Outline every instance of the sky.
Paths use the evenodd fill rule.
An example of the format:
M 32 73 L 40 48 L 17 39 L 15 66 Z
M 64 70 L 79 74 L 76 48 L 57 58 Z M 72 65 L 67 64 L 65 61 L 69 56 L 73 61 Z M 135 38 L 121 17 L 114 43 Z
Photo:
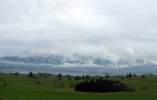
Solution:
M 121 58 L 125 57 L 138 58 L 151 59 L 157 61 L 157 11 L 156 0 L 0 0 L 0 55 L 20 55 L 24 54 L 28 55 L 32 53 L 29 52 L 45 54 L 44 53 L 67 55 L 70 55 L 76 53 L 90 55 L 97 55 L 101 56 L 114 58 L 115 57 Z

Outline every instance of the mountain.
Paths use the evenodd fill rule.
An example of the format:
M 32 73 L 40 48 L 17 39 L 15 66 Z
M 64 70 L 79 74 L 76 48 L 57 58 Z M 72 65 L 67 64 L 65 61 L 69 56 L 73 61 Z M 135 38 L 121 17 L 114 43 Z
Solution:
M 135 66 L 140 65 L 150 64 L 152 63 L 143 59 L 119 59 L 116 61 L 114 61 L 110 59 L 99 57 L 86 56 L 78 55 L 74 55 L 69 57 L 65 57 L 60 55 L 50 55 L 48 56 L 32 56 L 26 57 L 10 56 L 6 56 L 0 57 L 0 62 L 20 63 L 35 64 L 43 64 L 60 65 L 77 65 L 81 66 L 82 65 L 96 66 L 103 67 L 101 66 L 105 67 L 106 66 L 111 67 L 115 67 L 119 68 L 120 67 Z
M 143 59 L 122 59 L 114 60 L 103 57 L 98 57 L 79 55 L 74 55 L 67 57 L 59 55 L 49 55 L 47 56 L 31 56 L 27 57 L 11 56 L 4 56 L 0 57 L 0 71 L 13 72 L 17 72 L 15 71 L 22 72 L 27 72 L 31 71 L 36 72 L 42 72 L 57 73 L 61 72 L 62 73 L 66 73 L 73 74 L 71 73 L 80 74 L 101 74 L 108 73 L 117 74 L 136 73 L 157 73 L 157 65 L 154 63 L 150 61 Z
M 145 74 L 157 74 L 157 65 L 149 65 L 137 66 L 133 66 L 124 68 L 120 68 L 104 67 L 87 66 L 67 67 L 63 67 L 52 65 L 46 65 L 32 64 L 28 64 L 12 63 L 0 62 L 0 72 L 15 72 L 26 73 L 30 72 L 41 73 L 39 72 L 45 73 L 49 73 L 58 74 L 58 73 L 74 75 L 87 75 L 85 74 L 92 75 L 104 75 L 108 74 L 113 75 L 126 75 L 128 73 Z

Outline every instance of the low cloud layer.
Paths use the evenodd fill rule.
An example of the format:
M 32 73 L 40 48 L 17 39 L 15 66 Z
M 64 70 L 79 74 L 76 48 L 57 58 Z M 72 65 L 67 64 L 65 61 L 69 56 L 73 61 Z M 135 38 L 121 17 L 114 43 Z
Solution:
M 10 50 L 17 55 L 19 51 L 30 51 L 44 53 L 61 54 L 68 55 L 73 53 L 90 54 L 105 56 L 114 57 L 126 57 L 141 58 L 157 60 L 157 53 L 156 55 L 157 47 L 157 9 L 155 0 L 104 0 L 1 0 L 0 3 L 0 43 L 1 55 L 10 53 L 3 50 Z M 24 52 L 27 54 L 29 52 Z

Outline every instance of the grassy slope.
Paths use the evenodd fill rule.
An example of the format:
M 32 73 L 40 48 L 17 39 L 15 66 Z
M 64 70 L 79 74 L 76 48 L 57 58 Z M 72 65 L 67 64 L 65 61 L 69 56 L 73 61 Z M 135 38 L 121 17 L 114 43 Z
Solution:
M 135 92 L 128 92 L 104 93 L 98 94 L 100 93 L 81 93 L 73 91 L 73 89 L 69 87 L 71 85 L 69 84 L 74 84 L 78 82 L 79 81 L 75 81 L 71 80 L 69 81 L 65 79 L 63 80 L 64 86 L 65 87 L 59 88 L 60 87 L 54 88 L 56 87 L 55 85 L 60 83 L 54 77 L 44 78 L 31 79 L 23 76 L 0 76 L 0 100 L 106 100 L 104 99 L 109 100 L 157 100 L 157 77 L 151 77 L 144 79 L 140 78 L 132 79 L 127 79 L 123 81 L 125 82 L 134 86 L 135 86 L 136 90 Z M 5 88 L 3 87 L 4 83 L 7 83 L 7 87 Z

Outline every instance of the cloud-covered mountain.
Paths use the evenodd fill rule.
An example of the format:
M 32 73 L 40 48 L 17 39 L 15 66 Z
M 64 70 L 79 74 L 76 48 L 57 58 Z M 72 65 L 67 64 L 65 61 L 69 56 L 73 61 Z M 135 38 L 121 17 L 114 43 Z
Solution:
M 79 74 L 77 75 L 84 74 L 98 75 L 109 74 L 117 74 L 136 73 L 140 74 L 147 73 L 157 73 L 157 65 L 151 61 L 143 59 L 135 59 L 123 58 L 115 60 L 107 58 L 107 57 L 90 56 L 78 54 L 75 54 L 71 56 L 53 55 L 48 55 L 28 56 L 1 56 L 0 59 L 0 71 L 5 72 L 31 72 L 29 71 L 38 72 L 58 73 L 73 74 Z
M 104 67 L 121 68 L 135 66 L 141 66 L 149 64 L 154 64 L 153 62 L 143 59 L 135 59 L 123 58 L 115 60 L 103 57 L 98 57 L 81 55 L 77 54 L 74 54 L 74 55 L 66 57 L 65 56 L 57 55 L 38 56 L 18 57 L 20 56 L 6 56 L 0 57 L 0 62 L 17 63 L 34 64 L 45 64 L 61 66 L 69 67 L 74 66 L 87 66 Z

